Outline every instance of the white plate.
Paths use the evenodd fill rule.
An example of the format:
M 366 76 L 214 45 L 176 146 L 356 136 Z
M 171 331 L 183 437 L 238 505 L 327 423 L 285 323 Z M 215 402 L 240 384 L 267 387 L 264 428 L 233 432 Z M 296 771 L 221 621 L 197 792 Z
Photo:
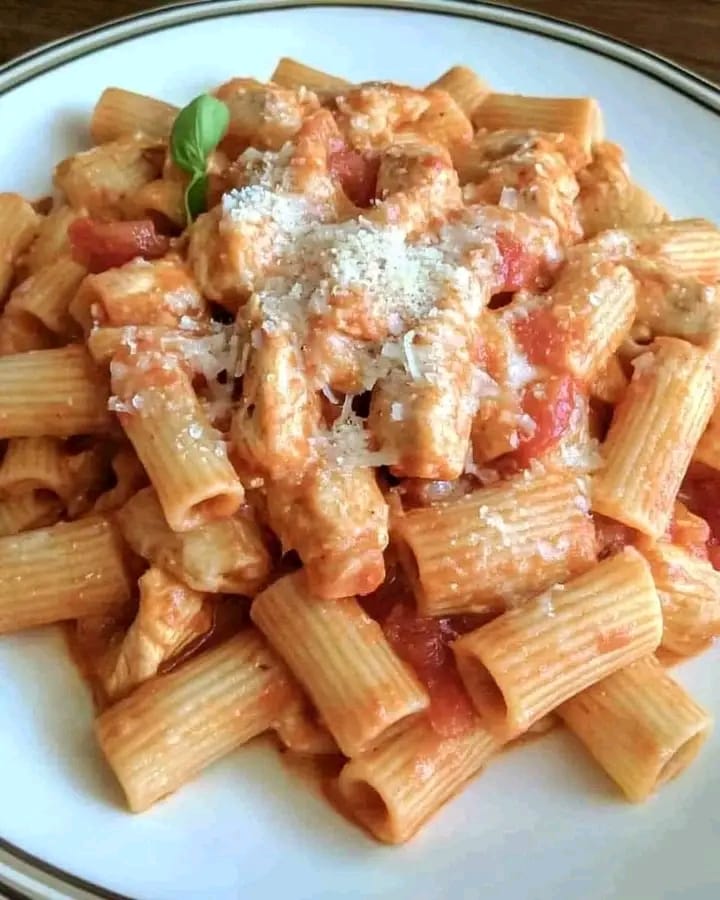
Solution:
M 398 850 L 377 845 L 344 820 L 261 743 L 240 750 L 173 797 L 139 818 L 122 811 L 120 793 L 94 745 L 89 693 L 67 659 L 59 634 L 39 631 L 0 641 L 0 876 L 30 897 L 106 897 L 115 892 L 144 900 L 175 898 L 323 900 L 392 897 L 397 900 L 492 896 L 497 900 L 545 900 L 670 897 L 713 900 L 720 889 L 720 737 L 712 738 L 688 772 L 645 806 L 628 806 L 569 736 L 561 733 L 500 758 L 409 845 Z M 378 77 L 422 84 L 459 61 L 474 67 L 501 90 L 546 94 L 590 94 L 602 101 L 609 133 L 626 147 L 635 175 L 677 215 L 703 215 L 720 220 L 716 157 L 720 146 L 720 91 L 651 55 L 545 18 L 478 3 L 422 2 L 412 12 L 401 3 L 320 6 L 240 0 L 189 4 L 125 20 L 36 52 L 0 70 L 0 188 L 44 192 L 53 163 L 82 145 L 92 104 L 104 86 L 114 84 L 181 102 L 234 74 L 269 75 L 279 55 L 289 55 L 356 81 Z M 677 675 L 701 702 L 720 715 L 716 653 L 686 665 Z

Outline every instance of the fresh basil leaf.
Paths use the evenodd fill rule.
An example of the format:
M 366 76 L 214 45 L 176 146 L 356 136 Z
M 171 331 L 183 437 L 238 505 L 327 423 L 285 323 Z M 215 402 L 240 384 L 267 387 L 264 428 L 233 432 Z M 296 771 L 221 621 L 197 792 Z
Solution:
M 185 194 L 185 207 L 188 223 L 192 222 L 199 214 L 205 211 L 207 204 L 208 179 L 206 174 L 202 173 L 195 174 L 187 187 Z
M 171 132 L 170 147 L 174 162 L 183 169 L 194 174 L 198 170 L 204 171 L 208 157 L 226 133 L 229 123 L 229 110 L 225 104 L 208 94 L 201 94 L 181 110 L 176 118 Z
M 207 183 L 206 173 L 208 157 L 223 138 L 228 128 L 230 115 L 226 105 L 211 95 L 202 94 L 181 110 L 175 120 L 170 137 L 170 151 L 174 163 L 192 176 L 185 195 L 185 205 L 188 224 L 206 208 Z

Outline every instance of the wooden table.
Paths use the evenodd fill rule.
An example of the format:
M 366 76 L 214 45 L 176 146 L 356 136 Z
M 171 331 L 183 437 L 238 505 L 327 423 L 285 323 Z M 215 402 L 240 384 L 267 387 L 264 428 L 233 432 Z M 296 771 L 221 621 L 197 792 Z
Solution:
M 519 0 L 515 5 L 580 23 L 600 30 L 666 56 L 686 67 L 720 84 L 720 0 Z M 113 18 L 160 6 L 165 3 L 151 0 L 0 0 L 0 63 L 48 41 L 100 24 Z

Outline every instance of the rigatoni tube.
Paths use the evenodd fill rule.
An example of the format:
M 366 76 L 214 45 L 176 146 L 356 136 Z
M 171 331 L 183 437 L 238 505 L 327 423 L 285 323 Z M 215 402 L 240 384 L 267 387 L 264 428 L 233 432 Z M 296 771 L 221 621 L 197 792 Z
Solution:
M 559 707 L 558 713 L 566 725 L 584 745 L 597 762 L 619 786 L 631 802 L 643 801 L 663 784 L 680 774 L 692 762 L 710 732 L 712 720 L 708 712 L 696 703 L 679 684 L 670 677 L 654 656 L 646 656 L 586 689 Z
M 393 844 L 404 842 L 471 778 L 477 774 L 502 743 L 478 723 L 457 737 L 441 738 L 426 721 L 421 720 L 379 747 L 348 762 L 341 771 L 338 784 L 340 794 L 350 812 L 378 839 Z
M 248 629 L 212 650 L 202 653 L 173 672 L 153 678 L 124 699 L 107 709 L 97 720 L 96 732 L 101 748 L 125 792 L 129 807 L 134 812 L 140 812 L 193 778 L 205 767 L 271 727 L 287 703 L 296 697 L 297 687 L 288 672 L 255 629 Z
M 188 375 L 179 368 L 159 372 L 142 370 L 142 356 L 139 363 L 131 357 L 128 364 L 114 361 L 111 368 L 114 389 L 119 396 L 119 419 L 156 491 L 169 525 L 174 531 L 185 531 L 212 520 L 229 516 L 236 512 L 244 497 L 243 486 L 228 459 L 225 443 L 212 427 L 195 393 Z
M 601 449 L 604 464 L 593 480 L 592 505 L 594 511 L 618 520 L 652 537 L 658 538 L 664 533 L 670 521 L 674 501 L 696 445 L 706 426 L 712 410 L 714 399 L 713 355 L 677 338 L 661 338 L 654 343 L 653 349 L 636 360 L 634 377 L 623 398 L 616 408 L 608 435 Z
M 664 541 L 655 543 L 647 539 L 642 539 L 636 544 L 648 561 L 661 602 L 663 618 L 662 647 L 678 655 L 691 655 L 706 649 L 720 633 L 720 573 L 708 561 L 689 554 L 682 548 Z
M 707 426 L 696 447 L 693 456 L 693 461 L 701 463 L 715 470 L 720 470 L 720 405 L 715 407 L 709 419 Z
M 637 254 L 669 267 L 676 276 L 694 278 L 710 283 L 720 278 L 720 230 L 710 221 L 701 218 L 674 220 L 627 230 L 635 244 Z
M 251 608 L 251 617 L 305 688 L 344 754 L 354 756 L 377 745 L 424 710 L 428 704 L 427 695 L 417 680 L 393 652 L 377 623 L 368 617 L 353 597 L 323 600 L 310 591 L 305 573 L 301 571 L 280 579 L 255 598 Z
M 9 441 L 0 469 L 0 496 L 20 496 L 32 491 L 40 490 L 50 492 L 65 500 L 72 489 L 71 478 L 67 462 L 68 456 L 63 443 L 60 439 L 49 437 L 30 437 L 28 438 L 14 438 Z
M 472 120 L 476 129 L 486 129 L 490 131 L 503 130 L 536 131 L 570 135 L 575 138 L 586 153 L 590 152 L 592 143 L 598 139 L 602 129 L 601 114 L 597 102 L 591 98 L 532 97 L 513 94 L 490 93 L 472 115 Z
M 158 99 L 116 87 L 108 87 L 102 93 L 94 108 L 90 128 L 91 134 L 95 143 L 102 143 L 138 134 L 161 140 L 168 138 L 174 121 L 179 111 L 177 107 Z
M 106 432 L 112 422 L 107 408 L 108 394 L 106 380 L 96 368 L 86 349 L 78 345 L 70 345 L 57 349 L 39 350 L 0 357 L 0 438 L 31 436 L 49 436 L 66 437 L 78 434 Z
M 33 317 L 53 334 L 69 337 L 70 331 L 69 305 L 87 271 L 83 266 L 68 256 L 63 256 L 42 268 L 21 283 L 12 293 L 7 305 L 7 309 L 16 313 L 21 312 Z
M 60 519 L 63 509 L 63 504 L 58 498 L 50 494 L 34 491 L 0 501 L 0 537 L 12 535 L 25 531 L 53 524 Z
M 41 219 L 34 210 L 31 204 L 17 193 L 0 193 L 0 307 L 12 281 L 15 265 L 21 253 L 28 247 L 36 233 Z
M 132 586 L 126 569 L 121 540 L 110 521 L 99 515 L 0 539 L 0 633 L 73 619 L 88 615 L 111 613 L 125 607 L 131 597 Z
M 278 62 L 271 77 L 271 81 L 283 87 L 297 89 L 303 88 L 323 94 L 328 93 L 339 93 L 351 87 L 351 83 L 343 79 L 313 68 L 288 57 L 282 57 Z
M 428 85 L 429 88 L 444 90 L 448 93 L 467 116 L 471 117 L 473 113 L 488 96 L 491 92 L 491 88 L 472 70 L 464 66 L 453 66 Z
M 657 648 L 663 632 L 660 604 L 647 562 L 636 550 L 629 549 L 602 562 L 564 585 L 559 585 L 460 638 L 452 646 L 461 676 L 474 703 L 485 723 L 499 734 L 510 737 L 520 734 L 562 702 L 602 678 Z
M 420 615 L 441 616 L 471 612 L 497 612 L 585 569 L 596 561 L 594 528 L 588 514 L 587 481 L 572 475 L 522 476 L 481 489 L 459 500 L 408 512 L 394 522 L 392 534 L 401 552 L 401 559 L 412 582 Z

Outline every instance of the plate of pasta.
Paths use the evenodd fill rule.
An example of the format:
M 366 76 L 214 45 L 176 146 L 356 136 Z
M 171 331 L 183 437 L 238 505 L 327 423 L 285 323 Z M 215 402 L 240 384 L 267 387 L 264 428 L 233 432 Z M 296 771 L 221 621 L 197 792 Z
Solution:
M 118 22 L 32 53 L 0 70 L 0 116 L 9 126 L 0 156 L 0 878 L 22 896 L 48 898 L 441 898 L 492 893 L 501 900 L 670 896 L 710 900 L 720 880 L 716 853 L 720 744 L 711 727 L 720 707 L 714 640 L 720 633 L 720 222 L 713 150 L 720 141 L 720 90 L 664 61 L 587 31 L 509 8 L 457 2 L 297 3 L 254 1 L 183 4 Z

